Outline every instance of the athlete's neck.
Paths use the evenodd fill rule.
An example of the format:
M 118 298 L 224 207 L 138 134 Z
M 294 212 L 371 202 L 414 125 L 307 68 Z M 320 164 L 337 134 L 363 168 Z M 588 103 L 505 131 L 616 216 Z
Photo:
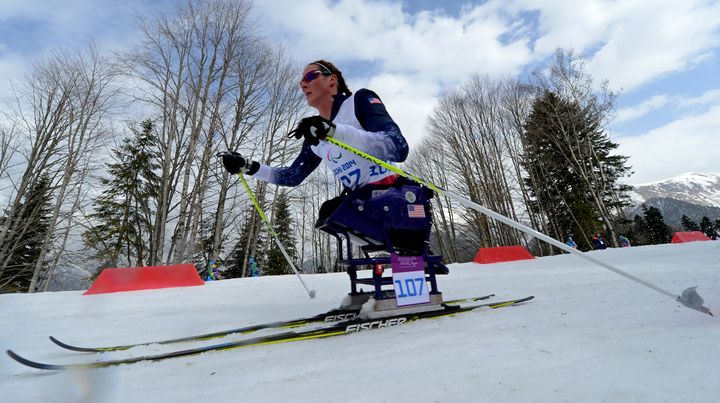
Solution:
M 333 96 L 330 96 L 326 98 L 321 103 L 317 105 L 316 109 L 318 110 L 320 116 L 326 119 L 330 120 L 334 98 Z

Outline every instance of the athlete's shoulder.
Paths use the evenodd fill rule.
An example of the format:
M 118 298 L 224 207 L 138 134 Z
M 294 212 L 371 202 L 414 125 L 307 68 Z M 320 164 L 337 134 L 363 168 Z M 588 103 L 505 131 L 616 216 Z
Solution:
M 373 91 L 369 89 L 365 88 L 361 88 L 355 92 L 354 96 L 354 100 L 357 105 L 382 105 L 383 103 L 379 96 Z

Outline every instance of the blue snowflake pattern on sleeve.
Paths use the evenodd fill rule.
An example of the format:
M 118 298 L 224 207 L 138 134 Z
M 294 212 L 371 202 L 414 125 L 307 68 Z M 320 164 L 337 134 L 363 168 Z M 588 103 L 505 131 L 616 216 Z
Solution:
M 303 182 L 306 177 L 315 170 L 322 160 L 320 157 L 314 154 L 307 142 L 303 142 L 302 150 L 298 156 L 289 167 L 275 167 L 263 166 L 256 176 L 257 178 L 277 185 L 293 187 L 298 185 Z

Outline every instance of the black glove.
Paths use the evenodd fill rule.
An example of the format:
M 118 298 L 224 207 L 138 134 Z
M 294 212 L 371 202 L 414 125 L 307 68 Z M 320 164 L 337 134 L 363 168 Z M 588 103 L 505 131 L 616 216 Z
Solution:
M 252 175 L 258 171 L 260 167 L 260 163 L 242 157 L 239 153 L 232 151 L 225 151 L 217 154 L 223 159 L 223 164 L 227 171 L 234 175 L 239 173 L 243 174 Z
M 335 127 L 334 123 L 320 116 L 313 116 L 311 117 L 303 118 L 299 123 L 296 129 L 295 129 L 288 134 L 291 136 L 295 136 L 296 140 L 302 137 L 311 145 L 318 145 L 320 140 L 324 140 L 328 137 L 333 137 L 335 131 Z

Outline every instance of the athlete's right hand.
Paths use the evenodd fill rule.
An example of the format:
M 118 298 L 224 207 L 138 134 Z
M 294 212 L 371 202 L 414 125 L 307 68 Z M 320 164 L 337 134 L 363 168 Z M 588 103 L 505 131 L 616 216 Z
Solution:
M 324 140 L 329 137 L 333 137 L 335 133 L 335 124 L 331 121 L 320 116 L 310 116 L 302 119 L 296 128 L 289 133 L 289 137 L 295 136 L 299 140 L 302 136 L 311 145 L 317 146 L 320 140 Z
M 257 161 L 253 161 L 245 158 L 239 153 L 232 151 L 226 151 L 218 153 L 218 157 L 222 157 L 225 169 L 232 174 L 241 174 L 252 175 L 257 172 L 261 165 Z

